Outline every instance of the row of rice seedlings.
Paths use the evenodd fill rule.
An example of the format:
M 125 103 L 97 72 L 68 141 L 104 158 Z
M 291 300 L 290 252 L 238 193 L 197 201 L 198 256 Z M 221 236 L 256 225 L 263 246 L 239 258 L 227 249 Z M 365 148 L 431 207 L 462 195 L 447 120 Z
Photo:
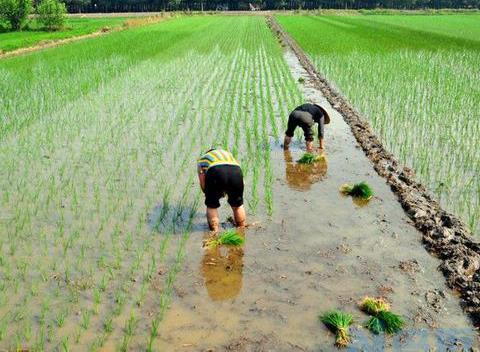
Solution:
M 479 95 L 474 93 L 480 74 L 479 70 L 472 70 L 478 60 L 479 54 L 474 50 L 453 50 L 449 47 L 435 52 L 420 50 L 402 50 L 379 56 L 368 53 L 354 53 L 344 57 L 327 56 L 315 57 L 316 65 L 328 78 L 333 79 L 352 102 L 371 122 L 375 130 L 379 134 L 389 150 L 397 156 L 402 163 L 412 167 L 416 172 L 419 178 L 441 202 L 444 207 L 460 215 L 475 233 L 479 229 L 478 215 L 480 207 L 478 192 L 480 180 L 474 176 L 479 167 L 478 149 L 472 141 L 477 140 L 480 133 L 480 126 L 478 116 Z M 395 79 L 397 72 L 404 72 L 402 79 Z M 378 95 L 380 91 L 390 93 Z M 392 128 L 392 120 L 397 127 Z M 362 76 L 361 83 L 357 78 Z
M 161 295 L 159 296 L 158 311 L 151 322 L 146 351 L 153 351 L 153 345 L 158 335 L 158 330 L 160 322 L 163 320 L 165 312 L 169 307 L 173 291 L 173 284 L 175 281 L 177 275 L 181 270 L 185 254 L 185 245 L 190 235 L 191 228 L 193 224 L 193 213 L 184 229 L 176 254 L 176 258 L 166 277 L 166 284 Z M 198 207 L 198 200 L 195 200 L 192 204 L 192 208 Z M 200 199 L 200 192 L 197 192 L 197 199 Z
M 187 192 L 182 196 L 181 201 L 177 208 L 177 210 L 183 208 L 182 204 L 188 197 L 188 192 Z M 175 218 L 178 218 L 179 214 L 179 212 L 174 212 L 172 226 L 174 226 L 175 222 Z M 192 148 L 187 146 L 185 149 L 186 150 L 185 155 L 189 155 L 191 152 Z M 193 172 L 187 182 L 187 184 L 190 184 L 192 180 Z M 191 211 L 190 214 L 190 222 L 193 217 L 194 211 Z

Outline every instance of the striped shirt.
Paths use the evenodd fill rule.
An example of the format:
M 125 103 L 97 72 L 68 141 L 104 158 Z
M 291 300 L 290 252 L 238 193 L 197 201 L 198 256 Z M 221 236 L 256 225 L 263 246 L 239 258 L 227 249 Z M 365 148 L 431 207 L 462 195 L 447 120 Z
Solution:
M 220 149 L 212 149 L 199 158 L 197 162 L 198 169 L 206 172 L 210 168 L 214 166 L 221 165 L 234 165 L 239 166 L 239 164 L 230 152 Z

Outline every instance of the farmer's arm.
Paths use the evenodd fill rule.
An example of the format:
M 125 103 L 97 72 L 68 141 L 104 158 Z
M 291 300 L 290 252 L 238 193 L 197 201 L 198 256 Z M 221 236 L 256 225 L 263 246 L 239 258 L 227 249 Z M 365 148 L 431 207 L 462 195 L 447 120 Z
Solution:
M 199 182 L 202 192 L 206 193 L 205 192 L 205 170 L 203 168 L 199 167 L 198 168 L 198 176 Z
M 198 164 L 197 167 L 198 179 L 198 183 L 200 183 L 200 188 L 201 188 L 203 193 L 205 193 L 205 173 L 207 170 L 208 169 L 202 166 L 203 165 Z
M 325 119 L 322 113 L 322 117 L 319 119 L 318 126 L 318 133 L 319 145 L 320 149 L 324 149 L 324 121 Z

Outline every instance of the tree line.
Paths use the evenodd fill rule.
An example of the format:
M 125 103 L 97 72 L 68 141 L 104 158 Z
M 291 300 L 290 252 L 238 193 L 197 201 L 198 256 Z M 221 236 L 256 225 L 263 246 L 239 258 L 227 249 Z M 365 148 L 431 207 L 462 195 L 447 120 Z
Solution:
M 480 8 L 480 0 L 65 0 L 69 12 L 128 12 L 161 11 L 198 11 L 233 10 L 231 11 L 258 9 L 258 10 L 325 9 L 372 9 L 377 8 L 400 9 L 430 9 L 451 8 L 455 9 L 476 8 Z

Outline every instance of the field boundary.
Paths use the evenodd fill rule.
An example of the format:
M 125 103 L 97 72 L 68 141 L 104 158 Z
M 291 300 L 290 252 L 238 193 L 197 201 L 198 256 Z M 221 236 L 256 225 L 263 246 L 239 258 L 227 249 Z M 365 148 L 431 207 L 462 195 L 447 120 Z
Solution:
M 20 56 L 25 54 L 59 46 L 78 41 L 92 38 L 126 30 L 136 27 L 160 22 L 172 17 L 171 15 L 165 16 L 156 15 L 152 16 L 126 19 L 123 25 L 115 28 L 106 27 L 98 31 L 91 33 L 63 39 L 51 40 L 46 40 L 38 43 L 32 46 L 21 48 L 15 50 L 4 52 L 0 52 L 0 60 L 12 57 Z
M 442 209 L 437 201 L 431 196 L 423 185 L 416 181 L 413 170 L 401 166 L 394 156 L 386 150 L 379 138 L 375 135 L 368 122 L 352 107 L 344 96 L 337 90 L 320 74 L 301 48 L 283 29 L 273 16 L 266 16 L 267 23 L 279 40 L 295 54 L 309 75 L 315 87 L 319 89 L 334 109 L 339 112 L 350 127 L 355 137 L 367 156 L 371 161 L 376 172 L 384 178 L 398 198 L 401 205 L 415 226 L 423 235 L 423 242 L 427 250 L 442 261 L 439 268 L 443 273 L 450 288 L 459 292 L 462 306 L 472 319 L 475 327 L 480 328 L 480 242 L 476 241 L 464 223 L 456 216 Z

